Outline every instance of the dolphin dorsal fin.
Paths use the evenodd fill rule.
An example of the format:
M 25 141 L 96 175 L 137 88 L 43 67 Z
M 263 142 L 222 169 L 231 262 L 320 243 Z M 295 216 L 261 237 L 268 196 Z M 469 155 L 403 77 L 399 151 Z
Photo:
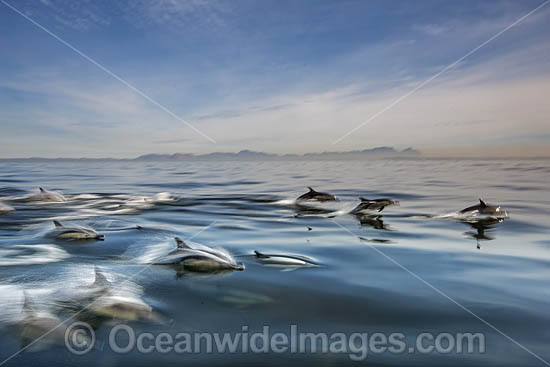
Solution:
M 94 268 L 95 275 L 95 279 L 93 285 L 94 286 L 100 287 L 104 287 L 108 285 L 108 280 L 98 269 L 96 265 Z
M 312 187 L 308 186 L 307 188 L 308 188 L 310 192 L 316 192 Z
M 479 200 L 481 207 L 487 207 L 487 205 L 480 197 Z
M 53 220 L 53 222 L 56 228 L 57 227 L 63 227 L 63 226 L 59 221 L 55 220 Z
M 370 200 L 366 198 L 362 197 L 358 198 L 362 201 L 360 202 L 369 202 Z
M 39 189 L 41 193 L 45 193 L 46 191 L 41 187 L 39 187 Z
M 31 299 L 26 291 L 23 291 L 24 300 L 23 307 L 23 311 L 28 312 L 34 312 L 35 310 L 33 306 L 33 304 L 32 299 Z
M 178 237 L 175 237 L 175 241 L 176 241 L 178 249 L 179 248 L 190 248 L 185 242 Z
M 270 257 L 257 251 L 254 251 L 255 254 L 257 258 L 268 258 Z

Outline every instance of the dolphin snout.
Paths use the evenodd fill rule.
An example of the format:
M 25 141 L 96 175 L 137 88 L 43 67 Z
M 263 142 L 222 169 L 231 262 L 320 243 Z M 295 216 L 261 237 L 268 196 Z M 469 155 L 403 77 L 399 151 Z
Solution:
M 245 265 L 241 263 L 238 263 L 235 269 L 236 270 L 241 271 L 245 270 Z
M 102 241 L 106 238 L 105 237 L 103 234 L 98 234 L 97 239 Z

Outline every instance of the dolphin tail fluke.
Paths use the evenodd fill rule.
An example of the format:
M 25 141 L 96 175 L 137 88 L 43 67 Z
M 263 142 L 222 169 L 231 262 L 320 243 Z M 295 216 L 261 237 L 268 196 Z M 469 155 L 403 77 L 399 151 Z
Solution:
M 178 249 L 179 248 L 190 248 L 183 240 L 178 237 L 175 237 L 175 241 L 176 241 Z
M 266 255 L 259 252 L 255 250 L 254 252 L 257 258 L 267 258 L 270 257 Z
M 56 228 L 57 227 L 63 227 L 63 226 L 59 221 L 55 220 L 53 220 L 53 222 Z

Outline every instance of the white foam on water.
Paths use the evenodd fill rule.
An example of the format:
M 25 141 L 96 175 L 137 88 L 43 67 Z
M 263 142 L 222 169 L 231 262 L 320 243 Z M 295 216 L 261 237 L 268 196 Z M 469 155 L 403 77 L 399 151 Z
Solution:
M 51 244 L 36 244 L 32 245 L 4 245 L 0 247 L 0 266 L 30 265 L 57 262 L 72 257 L 68 253 L 58 246 Z

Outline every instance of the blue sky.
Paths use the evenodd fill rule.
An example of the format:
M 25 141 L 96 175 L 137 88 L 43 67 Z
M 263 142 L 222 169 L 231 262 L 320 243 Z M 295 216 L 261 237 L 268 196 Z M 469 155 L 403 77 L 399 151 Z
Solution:
M 550 5 L 546 5 L 419 90 L 335 144 L 338 139 L 539 5 L 544 1 L 241 1 L 69 1 L 63 0 L 5 1 L 215 140 L 215 144 L 111 76 L 0 2 L 0 157 L 57 156 L 88 157 L 132 157 L 147 153 L 199 153 L 248 149 L 279 153 L 293 153 L 361 149 L 382 145 L 414 146 L 431 155 L 550 155 L 550 103 Z

